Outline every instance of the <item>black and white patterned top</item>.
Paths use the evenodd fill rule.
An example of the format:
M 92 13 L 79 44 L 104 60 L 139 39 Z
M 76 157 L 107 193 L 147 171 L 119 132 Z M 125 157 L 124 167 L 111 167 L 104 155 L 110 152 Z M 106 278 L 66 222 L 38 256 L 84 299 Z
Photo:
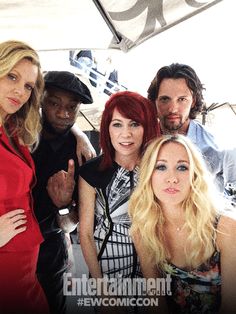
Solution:
M 102 156 L 100 156 L 89 161 L 80 168 L 80 175 L 92 186 L 96 189 L 95 218 L 95 227 L 94 236 L 98 252 L 98 258 L 101 267 L 102 273 L 111 278 L 119 276 L 126 277 L 137 277 L 141 276 L 140 268 L 136 253 L 129 232 L 131 222 L 128 213 L 128 201 L 134 187 L 136 186 L 138 178 L 138 167 L 136 166 L 134 170 L 130 171 L 121 167 L 121 166 L 114 162 L 112 168 L 102 171 L 99 168 Z

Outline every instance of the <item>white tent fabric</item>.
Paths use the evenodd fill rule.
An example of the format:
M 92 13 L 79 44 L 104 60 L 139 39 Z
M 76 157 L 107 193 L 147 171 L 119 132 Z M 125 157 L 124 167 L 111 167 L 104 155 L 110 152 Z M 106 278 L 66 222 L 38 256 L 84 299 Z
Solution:
M 112 38 L 112 34 L 97 9 L 92 0 L 4 0 L 0 0 L 0 41 L 11 39 L 16 39 L 25 41 L 33 46 L 36 50 L 58 50 L 76 48 L 94 48 L 103 49 L 108 47 Z
M 94 2 L 101 11 L 103 7 L 105 13 L 112 25 L 116 35 L 113 39 L 113 43 L 110 47 L 120 48 L 121 50 L 126 51 L 138 45 L 147 39 L 155 35 L 200 12 L 219 2 L 219 0 L 215 1 L 213 0 L 207 1 L 185 0 L 134 0 L 130 1 L 103 0 Z M 102 7 L 98 5 L 101 3 Z
M 126 51 L 156 34 L 161 32 L 174 25 L 223 0 L 145 0 L 75 0 L 0 0 L 0 41 L 11 39 L 17 39 L 26 41 L 38 50 L 85 49 L 98 49 L 117 48 Z

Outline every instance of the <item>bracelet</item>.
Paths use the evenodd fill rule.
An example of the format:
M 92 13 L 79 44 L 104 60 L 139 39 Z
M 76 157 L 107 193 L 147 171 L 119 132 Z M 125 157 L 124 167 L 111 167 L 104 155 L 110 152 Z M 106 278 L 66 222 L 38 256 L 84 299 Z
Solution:
M 58 209 L 58 214 L 61 216 L 67 215 L 68 214 L 76 208 L 76 202 L 73 200 L 66 206 Z

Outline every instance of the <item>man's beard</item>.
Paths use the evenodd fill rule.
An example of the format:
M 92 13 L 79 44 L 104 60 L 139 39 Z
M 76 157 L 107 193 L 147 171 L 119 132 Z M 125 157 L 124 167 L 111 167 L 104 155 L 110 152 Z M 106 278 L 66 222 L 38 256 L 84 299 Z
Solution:
M 163 133 L 168 134 L 176 133 L 180 133 L 182 132 L 177 132 L 183 127 L 184 123 L 182 120 L 182 117 L 179 118 L 179 121 L 173 121 L 175 122 L 168 121 L 168 117 L 166 116 L 161 119 L 161 124 Z

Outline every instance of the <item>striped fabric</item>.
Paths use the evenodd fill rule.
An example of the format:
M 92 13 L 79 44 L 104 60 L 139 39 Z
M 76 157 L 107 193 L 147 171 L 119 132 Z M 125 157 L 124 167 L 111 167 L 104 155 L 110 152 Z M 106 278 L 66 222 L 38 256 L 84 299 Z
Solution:
M 102 273 L 107 275 L 110 279 L 119 276 L 126 277 L 137 277 L 141 275 L 140 268 L 134 246 L 129 235 L 130 221 L 128 214 L 128 201 L 133 189 L 136 185 L 138 177 L 138 166 L 133 171 L 129 171 L 119 166 L 117 170 L 113 175 L 112 179 L 105 189 L 97 189 L 96 208 L 96 226 L 94 235 L 98 251 L 98 259 L 100 262 Z

